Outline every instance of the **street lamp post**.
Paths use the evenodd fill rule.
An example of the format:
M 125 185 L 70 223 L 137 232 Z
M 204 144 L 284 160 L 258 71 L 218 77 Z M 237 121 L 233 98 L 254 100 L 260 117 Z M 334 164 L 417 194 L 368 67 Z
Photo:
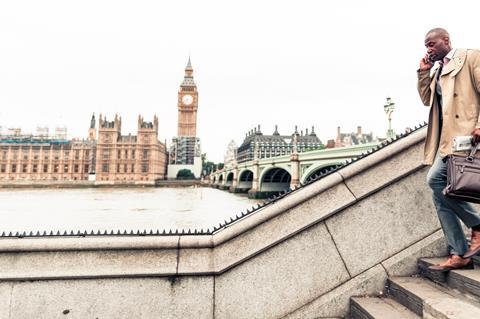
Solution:
M 389 123 L 388 129 L 387 132 L 387 138 L 391 139 L 395 137 L 395 134 L 391 126 L 392 114 L 395 108 L 395 104 L 390 97 L 388 97 L 386 98 L 386 102 L 384 105 L 384 110 L 387 116 Z

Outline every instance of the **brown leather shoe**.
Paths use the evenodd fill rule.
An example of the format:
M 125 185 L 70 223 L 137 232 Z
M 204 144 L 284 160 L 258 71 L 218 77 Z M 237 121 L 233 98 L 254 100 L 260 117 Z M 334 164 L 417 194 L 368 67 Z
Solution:
M 464 258 L 469 258 L 478 254 L 479 252 L 480 254 L 480 231 L 473 231 L 472 229 L 472 234 L 471 238 L 470 247 L 466 254 L 465 253 Z
M 473 269 L 473 262 L 471 258 L 463 258 L 457 255 L 452 255 L 443 263 L 442 263 L 428 267 L 429 270 L 441 272 L 446 272 L 451 270 L 460 269 Z

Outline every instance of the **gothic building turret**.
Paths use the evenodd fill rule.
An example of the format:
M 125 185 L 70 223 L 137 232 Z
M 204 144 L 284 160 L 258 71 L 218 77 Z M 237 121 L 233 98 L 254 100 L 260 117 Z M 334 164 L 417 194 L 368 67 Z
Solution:
M 95 115 L 93 112 L 92 116 L 89 130 L 88 131 L 88 140 L 92 141 L 96 140 L 96 124 Z
M 137 135 L 130 134 L 126 135 L 121 135 L 121 117 L 115 115 L 114 121 L 108 121 L 100 115 L 99 122 L 99 136 L 97 144 L 96 161 L 96 177 L 97 181 L 112 181 L 118 183 L 153 183 L 159 179 L 163 179 L 166 177 L 167 155 L 165 144 L 158 140 L 158 117 L 154 116 L 153 122 L 144 121 L 143 117 L 139 114 L 137 124 Z

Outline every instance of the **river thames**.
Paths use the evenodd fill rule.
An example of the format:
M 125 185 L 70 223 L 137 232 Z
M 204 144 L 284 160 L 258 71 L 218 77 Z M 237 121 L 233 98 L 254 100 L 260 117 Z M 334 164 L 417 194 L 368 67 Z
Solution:
M 259 201 L 249 199 L 245 196 L 237 195 L 211 188 L 197 187 L 188 187 L 184 188 L 101 188 L 79 189 L 0 189 L 0 232 L 75 231 L 119 230 L 124 231 L 176 229 L 207 229 L 212 227 L 242 211 L 255 205 Z

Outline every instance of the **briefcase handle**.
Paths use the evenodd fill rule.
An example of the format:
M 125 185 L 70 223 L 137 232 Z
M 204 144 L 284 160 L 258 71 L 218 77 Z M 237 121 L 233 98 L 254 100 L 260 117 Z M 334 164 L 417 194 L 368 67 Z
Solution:
M 480 143 L 475 143 L 475 144 L 471 151 L 470 152 L 469 156 L 466 157 L 466 161 L 471 162 L 475 159 L 475 155 L 480 145 Z

